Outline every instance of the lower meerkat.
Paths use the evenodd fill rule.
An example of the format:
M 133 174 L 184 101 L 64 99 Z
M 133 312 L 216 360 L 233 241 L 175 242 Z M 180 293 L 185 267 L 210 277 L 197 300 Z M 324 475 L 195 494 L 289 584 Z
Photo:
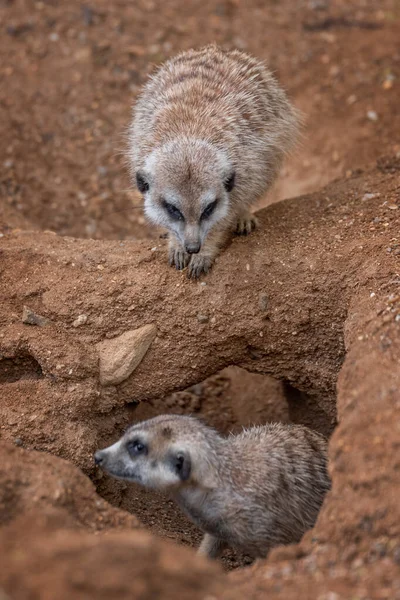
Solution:
M 254 557 L 265 557 L 271 548 L 278 545 L 298 542 L 306 531 L 313 526 L 326 493 L 331 488 L 327 468 L 327 442 L 323 436 L 303 426 L 275 423 L 250 428 L 237 435 L 224 437 L 195 418 L 175 415 L 163 415 L 134 425 L 113 445 L 95 453 L 95 463 L 114 477 L 138 483 L 146 487 L 168 493 L 192 521 L 206 533 L 198 552 L 215 559 L 227 545 Z
M 133 177 L 144 198 L 145 215 L 152 221 L 170 231 L 169 260 L 178 270 L 188 267 L 188 277 L 197 277 L 208 272 L 219 250 L 231 233 L 248 234 L 256 227 L 256 220 L 249 210 L 270 187 L 276 178 L 285 154 L 291 149 L 297 137 L 298 127 L 298 114 L 272 74 L 263 63 L 239 50 L 224 51 L 216 46 L 208 46 L 197 50 L 186 51 L 171 59 L 158 69 L 145 86 L 136 104 L 129 134 L 129 160 Z

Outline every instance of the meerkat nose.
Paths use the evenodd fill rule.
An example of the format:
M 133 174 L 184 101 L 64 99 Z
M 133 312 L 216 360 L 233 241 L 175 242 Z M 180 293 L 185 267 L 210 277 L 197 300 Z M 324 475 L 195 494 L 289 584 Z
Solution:
M 185 250 L 190 254 L 195 254 L 199 252 L 201 247 L 201 246 L 200 242 L 192 242 L 190 243 L 185 243 Z
M 97 451 L 94 455 L 94 460 L 96 465 L 99 466 L 101 465 L 104 459 L 104 456 L 102 451 Z

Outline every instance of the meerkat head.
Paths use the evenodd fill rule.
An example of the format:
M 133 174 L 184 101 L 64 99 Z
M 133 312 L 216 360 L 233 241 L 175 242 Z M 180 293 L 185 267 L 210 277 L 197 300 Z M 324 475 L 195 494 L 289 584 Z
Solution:
M 96 464 L 115 478 L 122 479 L 141 484 L 146 487 L 162 491 L 169 491 L 176 490 L 190 481 L 194 481 L 204 467 L 201 456 L 204 437 L 211 432 L 218 437 L 217 433 L 208 428 L 195 419 L 174 415 L 164 415 L 137 424 L 128 429 L 121 439 L 107 448 L 97 451 L 94 456 Z M 194 442 L 199 449 L 194 458 L 192 451 Z
M 187 138 L 179 138 L 153 151 L 146 159 L 143 167 L 136 172 L 137 187 L 144 197 L 145 212 L 149 219 L 171 231 L 189 254 L 199 252 L 204 241 L 212 228 L 226 219 L 229 213 L 230 195 L 235 185 L 235 171 L 224 152 L 205 141 Z

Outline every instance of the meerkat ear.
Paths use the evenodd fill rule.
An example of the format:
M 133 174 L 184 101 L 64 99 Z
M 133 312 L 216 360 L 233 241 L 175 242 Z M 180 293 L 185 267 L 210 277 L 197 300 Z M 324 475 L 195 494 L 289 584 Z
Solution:
M 182 481 L 185 481 L 189 479 L 191 471 L 191 463 L 190 456 L 185 452 L 180 451 L 175 454 L 174 459 L 174 466 L 177 473 Z
M 230 192 L 233 188 L 235 184 L 235 177 L 236 175 L 234 170 L 225 180 L 224 182 L 224 186 L 227 192 Z
M 139 191 L 143 194 L 148 191 L 150 186 L 148 181 L 143 171 L 138 171 L 136 174 L 136 183 Z

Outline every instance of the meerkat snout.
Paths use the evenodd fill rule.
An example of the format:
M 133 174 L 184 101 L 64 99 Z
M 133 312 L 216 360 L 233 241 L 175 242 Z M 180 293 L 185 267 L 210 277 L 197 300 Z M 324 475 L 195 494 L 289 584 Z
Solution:
M 151 221 L 168 229 L 170 234 L 169 261 L 178 269 L 188 268 L 188 277 L 196 277 L 208 272 L 219 250 L 231 233 L 248 234 L 255 228 L 256 220 L 248 211 L 270 187 L 277 175 L 284 156 L 291 148 L 296 138 L 298 127 L 298 115 L 268 69 L 258 60 L 240 51 L 224 51 L 215 46 L 209 46 L 201 49 L 185 52 L 168 61 L 150 78 L 137 102 L 129 135 L 129 157 L 133 176 L 144 199 L 145 214 Z
M 196 254 L 200 251 L 201 245 L 200 241 L 198 240 L 191 242 L 186 240 L 185 243 L 185 250 L 190 254 Z
M 169 494 L 192 521 L 206 533 L 198 552 L 215 558 L 227 544 L 254 557 L 264 557 L 273 546 L 298 542 L 306 530 L 313 526 L 326 493 L 331 486 L 327 470 L 327 443 L 323 436 L 303 426 L 276 423 L 244 430 L 241 434 L 224 438 L 196 418 L 173 415 L 164 415 L 133 425 L 114 445 L 95 453 L 95 462 L 112 476 L 134 482 Z
M 102 451 L 97 451 L 94 455 L 94 459 L 96 466 L 100 466 L 102 464 L 104 455 Z

